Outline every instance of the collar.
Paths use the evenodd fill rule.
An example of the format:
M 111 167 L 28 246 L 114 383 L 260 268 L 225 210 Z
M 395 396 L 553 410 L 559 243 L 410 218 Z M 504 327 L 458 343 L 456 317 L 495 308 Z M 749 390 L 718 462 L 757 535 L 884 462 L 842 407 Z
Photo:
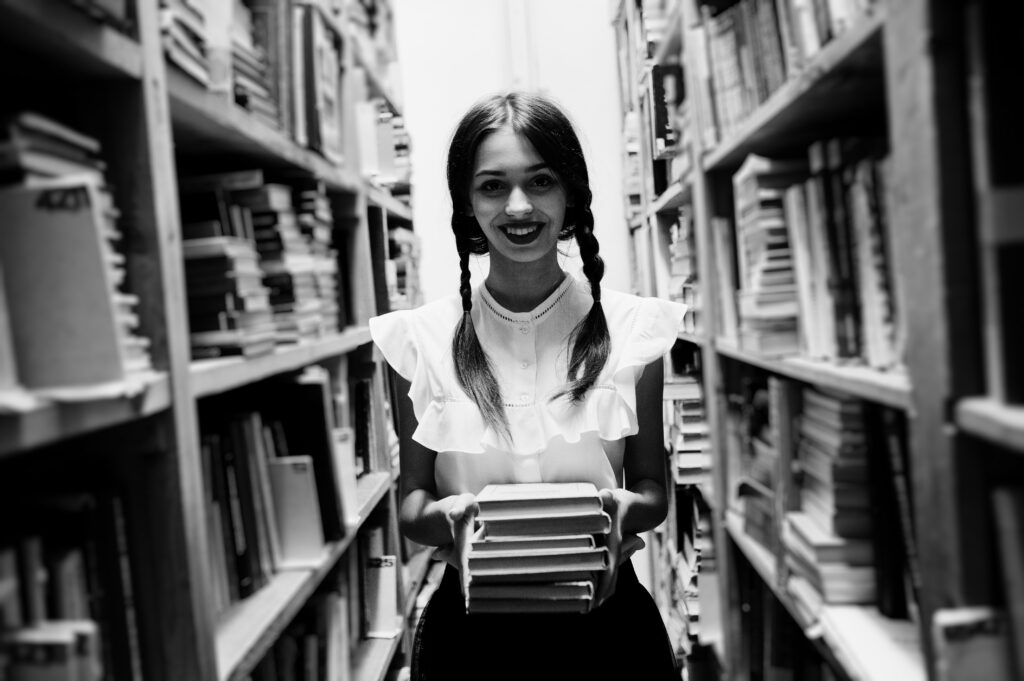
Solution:
M 512 324 L 524 322 L 537 322 L 552 312 L 564 298 L 566 294 L 575 282 L 574 277 L 567 273 L 560 284 L 546 299 L 541 302 L 532 310 L 524 312 L 513 312 L 500 305 L 493 297 L 484 283 L 477 287 L 480 300 L 484 303 L 484 307 L 494 316 L 503 321 Z

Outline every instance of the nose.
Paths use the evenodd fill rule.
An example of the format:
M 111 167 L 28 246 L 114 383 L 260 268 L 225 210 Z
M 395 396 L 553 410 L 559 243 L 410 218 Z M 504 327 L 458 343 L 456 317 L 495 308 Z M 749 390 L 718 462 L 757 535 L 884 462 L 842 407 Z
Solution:
M 523 216 L 532 212 L 532 206 L 527 195 L 518 187 L 514 187 L 510 193 L 505 208 L 505 214 L 511 217 Z

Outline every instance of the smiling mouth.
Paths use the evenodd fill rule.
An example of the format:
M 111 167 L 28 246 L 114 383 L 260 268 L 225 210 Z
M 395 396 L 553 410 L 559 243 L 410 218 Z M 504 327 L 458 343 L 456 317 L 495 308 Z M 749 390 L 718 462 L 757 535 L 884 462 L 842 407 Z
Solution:
M 517 237 L 526 237 L 532 235 L 542 227 L 541 223 L 537 222 L 531 222 L 529 223 L 509 224 L 503 225 L 499 228 L 507 235 Z

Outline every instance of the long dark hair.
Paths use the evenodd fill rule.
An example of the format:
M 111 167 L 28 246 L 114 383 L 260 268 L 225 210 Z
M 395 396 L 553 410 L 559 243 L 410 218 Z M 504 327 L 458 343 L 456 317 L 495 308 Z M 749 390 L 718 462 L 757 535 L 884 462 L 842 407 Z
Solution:
M 590 284 L 593 301 L 590 311 L 574 328 L 568 340 L 572 349 L 568 366 L 567 386 L 553 398 L 567 397 L 577 404 L 595 383 L 607 360 L 610 344 L 607 322 L 602 308 L 600 283 L 604 273 L 604 264 L 599 254 L 599 243 L 593 233 L 594 219 L 591 210 L 592 193 L 582 147 L 570 121 L 557 105 L 541 95 L 513 92 L 487 98 L 474 105 L 461 120 L 450 144 L 447 166 L 447 179 L 453 207 L 452 225 L 460 260 L 460 290 L 464 312 L 453 336 L 452 349 L 457 380 L 467 394 L 478 406 L 486 422 L 512 440 L 501 394 L 488 356 L 481 346 L 472 322 L 469 256 L 488 253 L 488 242 L 476 218 L 469 214 L 471 181 L 478 147 L 487 135 L 505 126 L 526 138 L 555 173 L 565 190 L 567 203 L 563 225 L 558 237 L 562 241 L 575 237 L 580 250 L 584 273 Z

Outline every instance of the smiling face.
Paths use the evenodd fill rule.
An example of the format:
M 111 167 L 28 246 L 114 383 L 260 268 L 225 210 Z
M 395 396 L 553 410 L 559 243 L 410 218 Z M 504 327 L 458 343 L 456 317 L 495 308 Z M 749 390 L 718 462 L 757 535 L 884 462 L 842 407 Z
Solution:
M 505 126 L 484 137 L 477 150 L 470 190 L 470 215 L 475 217 L 487 240 L 493 263 L 503 260 L 518 263 L 534 262 L 546 258 L 556 259 L 558 236 L 564 221 L 567 203 L 566 192 L 557 176 L 527 139 Z

